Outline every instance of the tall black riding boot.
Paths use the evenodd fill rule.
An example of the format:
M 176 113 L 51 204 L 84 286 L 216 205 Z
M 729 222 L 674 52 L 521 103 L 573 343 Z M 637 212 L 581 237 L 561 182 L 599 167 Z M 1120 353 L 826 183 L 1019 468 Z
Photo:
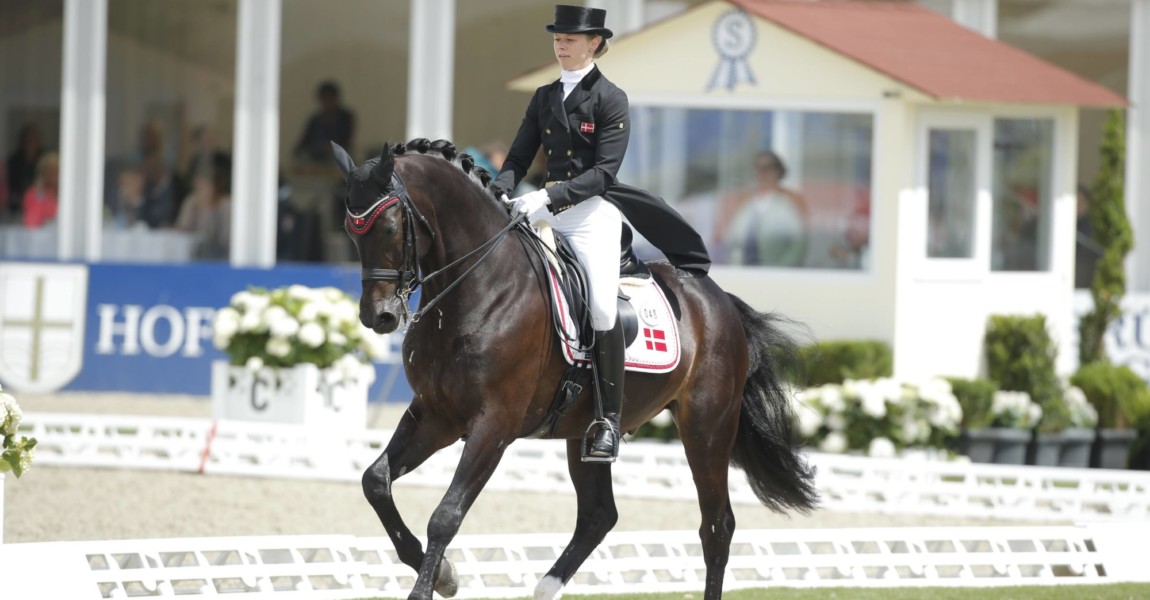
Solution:
M 588 458 L 593 461 L 613 462 L 618 454 L 621 433 L 620 428 L 620 417 L 623 394 L 623 387 L 625 363 L 624 335 L 621 321 L 616 318 L 615 327 L 606 331 L 595 331 L 596 341 L 593 355 L 596 364 L 600 394 L 602 420 L 597 427 L 588 452 Z

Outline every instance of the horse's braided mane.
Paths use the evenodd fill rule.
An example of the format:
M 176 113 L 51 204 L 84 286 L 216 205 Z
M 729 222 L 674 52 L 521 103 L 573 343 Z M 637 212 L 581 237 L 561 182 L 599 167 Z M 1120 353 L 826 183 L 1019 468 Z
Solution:
M 424 138 L 416 138 L 405 143 L 395 143 L 392 149 L 393 154 L 400 155 L 411 153 L 426 155 L 438 156 L 459 167 L 468 177 L 477 186 L 491 199 L 496 199 L 495 194 L 488 187 L 494 176 L 484 168 L 476 165 L 473 157 L 466 153 L 457 152 L 455 145 L 449 140 L 442 139 L 434 141 Z

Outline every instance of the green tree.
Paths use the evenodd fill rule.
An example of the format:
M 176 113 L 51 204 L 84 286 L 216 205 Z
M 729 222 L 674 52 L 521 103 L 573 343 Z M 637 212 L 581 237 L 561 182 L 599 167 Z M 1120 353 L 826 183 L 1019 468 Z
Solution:
M 1094 238 L 1103 248 L 1103 253 L 1097 262 L 1095 274 L 1090 288 L 1093 301 L 1093 309 L 1081 318 L 1079 326 L 1080 341 L 1079 358 L 1081 366 L 1106 359 L 1103 344 L 1104 334 L 1111 323 L 1121 315 L 1120 302 L 1126 291 L 1125 258 L 1133 246 L 1133 235 L 1124 202 L 1125 131 L 1123 113 L 1117 109 L 1112 109 L 1105 127 L 1104 139 L 1100 148 L 1101 165 L 1092 189 L 1093 197 L 1088 213 L 1094 230 Z

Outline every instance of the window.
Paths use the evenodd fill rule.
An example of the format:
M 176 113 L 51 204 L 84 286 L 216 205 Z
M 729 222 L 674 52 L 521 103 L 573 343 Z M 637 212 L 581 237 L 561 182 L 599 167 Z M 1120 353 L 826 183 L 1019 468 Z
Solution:
M 0 164 L 0 258 L 51 259 L 57 256 L 58 161 L 62 64 L 63 16 L 63 0 L 28 2 L 20 0 L 0 0 L 0 86 L 0 138 L 3 150 L 3 160 Z
M 994 142 L 993 163 L 993 197 L 991 268 L 995 271 L 1044 271 L 1050 268 L 1053 141 L 1054 122 L 1050 119 L 995 119 L 993 129 Z
M 149 0 L 108 0 L 105 214 L 102 252 L 103 260 L 171 262 L 194 260 L 227 260 L 229 254 L 231 205 L 231 147 L 236 55 L 236 0 L 219 0 L 212 2 L 156 2 Z
M 873 120 L 869 114 L 633 107 L 631 144 L 620 178 L 663 197 L 700 231 L 716 264 L 817 269 L 863 269 L 869 247 Z M 652 252 L 640 243 L 636 250 L 641 254 Z
M 928 258 L 973 258 L 975 249 L 975 213 L 977 192 L 976 153 L 976 131 L 971 129 L 951 129 L 931 128 L 928 133 L 928 165 L 927 183 L 929 198 L 928 207 L 927 254 Z

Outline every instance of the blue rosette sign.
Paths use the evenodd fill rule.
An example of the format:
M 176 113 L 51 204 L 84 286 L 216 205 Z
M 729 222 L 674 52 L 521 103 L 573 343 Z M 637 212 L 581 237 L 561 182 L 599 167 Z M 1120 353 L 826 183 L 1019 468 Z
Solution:
M 713 45 L 717 52 L 720 60 L 713 72 L 707 87 L 708 92 L 719 86 L 725 87 L 729 92 L 741 83 L 755 84 L 756 80 L 747 61 L 756 44 L 756 29 L 752 19 L 744 10 L 735 9 L 719 16 L 715 21 L 712 35 Z

